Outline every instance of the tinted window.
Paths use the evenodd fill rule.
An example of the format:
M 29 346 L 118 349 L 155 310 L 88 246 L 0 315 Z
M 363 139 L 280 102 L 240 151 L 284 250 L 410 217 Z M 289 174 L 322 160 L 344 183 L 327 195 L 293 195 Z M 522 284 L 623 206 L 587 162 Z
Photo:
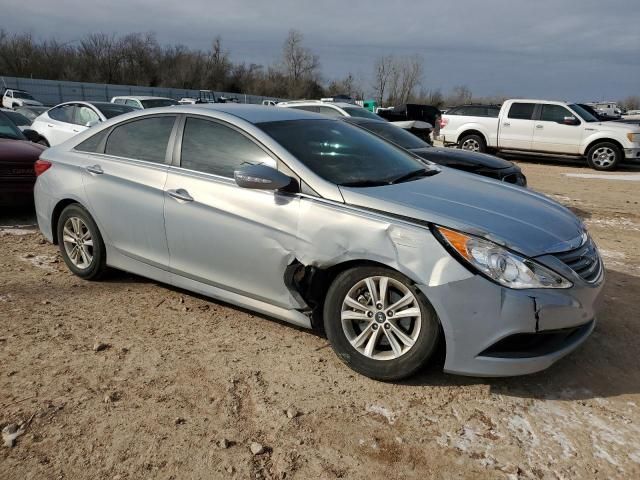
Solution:
M 14 98 L 18 98 L 25 99 L 34 100 L 34 97 L 30 94 L 26 92 L 20 91 L 15 91 L 14 94 Z
M 565 117 L 572 117 L 574 116 L 570 111 L 563 107 L 558 105 L 543 105 L 542 107 L 541 120 L 544 121 L 563 123 Z
M 26 139 L 20 130 L 4 113 L 5 112 L 0 112 L 0 138 L 18 139 L 23 140 Z
M 31 124 L 32 122 L 28 118 L 21 114 L 17 112 L 13 111 L 6 111 L 5 114 L 18 126 L 27 126 Z
M 109 129 L 105 129 L 82 142 L 75 147 L 74 146 L 75 150 L 92 153 L 103 153 L 103 149 L 99 149 L 102 141 L 105 137 Z
M 182 141 L 181 164 L 183 168 L 232 178 L 236 169 L 242 165 L 268 163 L 274 164 L 270 156 L 250 139 L 233 129 L 215 122 L 196 118 L 187 118 Z
M 67 123 L 73 123 L 73 118 L 74 106 L 69 104 L 63 105 L 49 110 L 48 115 L 51 118 L 55 120 Z
M 124 104 L 125 102 L 125 100 L 120 98 L 116 99 L 111 103 L 120 104 Z
M 125 102 L 125 104 L 131 106 L 135 108 L 140 108 L 140 107 L 139 103 L 136 100 L 128 99 Z
M 163 107 L 175 105 L 179 105 L 177 101 L 170 99 L 150 99 L 146 100 L 141 100 L 144 109 L 150 108 Z
M 292 107 L 288 107 L 291 108 L 307 111 L 311 112 L 318 113 L 320 112 L 320 108 L 317 106 L 296 106 Z
M 91 108 L 85 105 L 77 105 L 75 112 L 75 123 L 85 126 L 89 123 L 94 122 L 100 121 L 98 114 Z
M 122 157 L 142 160 L 159 163 L 164 163 L 169 139 L 175 120 L 175 116 L 164 116 L 160 117 L 147 118 L 126 123 L 114 128 L 107 140 L 105 150 L 106 154 Z
M 319 113 L 323 114 L 323 115 L 335 118 L 344 116 L 341 112 L 337 110 L 330 107 L 322 106 L 323 107 L 319 107 Z
M 139 109 L 126 105 L 113 104 L 109 103 L 98 103 L 100 104 L 93 103 L 94 106 L 98 108 L 103 115 L 108 119 L 112 118 L 119 115 L 130 112 L 139 110 Z
M 428 148 L 431 146 L 413 134 L 388 122 L 375 122 L 374 121 L 359 124 L 364 128 L 373 132 L 382 137 L 407 149 Z
M 426 168 L 425 164 L 416 159 L 409 153 L 362 129 L 338 120 L 300 120 L 269 122 L 256 125 L 273 138 L 300 161 L 321 177 L 335 184 L 358 186 L 367 186 L 388 184 L 395 179 L 414 171 Z
M 364 108 L 360 107 L 343 107 L 343 109 L 349 116 L 356 117 L 373 119 L 378 120 L 383 120 L 383 118 L 375 114 Z
M 513 103 L 509 111 L 508 118 L 515 119 L 519 119 L 532 120 L 533 114 L 535 108 L 535 104 L 531 103 Z
M 588 110 L 577 104 L 571 104 L 570 107 L 572 109 L 585 121 L 591 123 L 595 122 L 599 122 L 599 120 L 593 113 Z

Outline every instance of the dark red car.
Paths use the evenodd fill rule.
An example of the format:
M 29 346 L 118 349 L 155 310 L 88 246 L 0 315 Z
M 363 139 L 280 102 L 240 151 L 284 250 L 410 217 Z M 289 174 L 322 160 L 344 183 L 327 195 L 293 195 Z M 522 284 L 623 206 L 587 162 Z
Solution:
M 4 113 L 0 112 L 0 205 L 27 205 L 33 203 L 33 189 L 36 178 L 34 164 L 46 147 L 29 141 L 27 137 Z M 31 132 L 26 131 L 27 136 Z

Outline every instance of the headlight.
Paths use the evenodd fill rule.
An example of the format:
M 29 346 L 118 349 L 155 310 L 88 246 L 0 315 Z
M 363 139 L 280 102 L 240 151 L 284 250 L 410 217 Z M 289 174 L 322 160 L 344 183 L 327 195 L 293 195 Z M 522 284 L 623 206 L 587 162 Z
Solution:
M 435 227 L 441 236 L 443 241 L 456 251 L 462 258 L 481 273 L 503 286 L 514 289 L 547 288 L 570 288 L 573 284 L 563 277 L 532 260 L 514 253 L 492 242 L 442 227 Z
M 627 138 L 628 138 L 630 142 L 636 143 L 640 143 L 640 133 L 633 133 L 629 132 L 631 133 L 627 133 Z

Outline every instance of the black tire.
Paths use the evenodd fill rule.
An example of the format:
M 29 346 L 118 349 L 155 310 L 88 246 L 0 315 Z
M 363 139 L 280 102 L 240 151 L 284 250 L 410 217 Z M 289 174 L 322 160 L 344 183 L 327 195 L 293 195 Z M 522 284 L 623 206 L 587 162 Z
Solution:
M 623 158 L 623 153 L 619 146 L 610 142 L 601 142 L 592 146 L 587 153 L 587 161 L 589 166 L 595 170 L 604 171 L 610 171 L 615 170 Z
M 95 222 L 85 208 L 78 204 L 71 204 L 63 210 L 58 220 L 57 227 L 57 238 L 61 254 L 68 268 L 77 276 L 87 280 L 97 280 L 106 271 L 106 251 L 103 239 Z M 75 264 L 67 251 L 64 239 L 64 227 L 68 220 L 73 217 L 79 218 L 82 221 L 89 233 L 93 244 L 90 248 L 92 258 L 88 265 L 82 268 Z
M 332 348 L 340 359 L 353 370 L 373 379 L 384 381 L 396 381 L 410 376 L 424 366 L 435 351 L 438 344 L 440 330 L 437 316 L 433 308 L 418 288 L 402 274 L 388 268 L 372 266 L 352 268 L 338 275 L 330 286 L 325 301 L 323 314 L 325 331 Z M 397 358 L 382 360 L 371 358 L 360 352 L 351 344 L 342 326 L 341 314 L 343 302 L 349 291 L 360 282 L 368 278 L 385 276 L 397 281 L 406 287 L 414 296 L 420 308 L 421 316 L 421 326 L 414 344 L 407 351 Z M 380 323 L 380 337 L 385 333 Z
M 45 138 L 41 137 L 40 138 L 37 142 L 37 143 L 46 147 L 49 148 L 50 146 L 48 142 Z
M 486 143 L 483 137 L 479 135 L 475 134 L 469 134 L 461 137 L 458 142 L 458 148 L 464 150 L 474 151 L 484 153 L 487 151 Z M 468 147 L 474 144 L 474 148 L 470 148 Z

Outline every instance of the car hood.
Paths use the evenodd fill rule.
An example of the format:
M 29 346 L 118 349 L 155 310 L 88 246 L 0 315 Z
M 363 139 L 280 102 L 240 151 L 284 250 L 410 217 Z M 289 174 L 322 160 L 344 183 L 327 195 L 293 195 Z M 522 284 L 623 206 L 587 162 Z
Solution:
M 383 212 L 413 220 L 437 224 L 486 238 L 530 257 L 577 248 L 582 243 L 584 228 L 582 223 L 571 211 L 554 201 L 542 195 L 525 189 L 494 181 L 476 175 L 442 167 L 442 171 L 436 175 L 398 184 L 364 188 L 340 187 L 344 199 L 347 204 Z
M 605 122 L 591 123 L 586 123 L 584 128 L 594 128 L 599 131 L 603 131 L 617 132 L 623 135 L 630 132 L 636 133 L 640 133 L 640 129 L 638 125 L 630 124 L 614 121 L 603 121 Z
M 466 170 L 473 170 L 479 168 L 500 169 L 514 167 L 513 163 L 495 156 L 481 153 L 473 152 L 450 148 L 426 147 L 410 150 L 421 157 L 443 165 Z
M 25 140 L 17 140 L 0 138 L 0 162 L 10 162 L 14 163 L 19 162 L 23 162 L 33 164 L 39 157 L 45 147 Z

